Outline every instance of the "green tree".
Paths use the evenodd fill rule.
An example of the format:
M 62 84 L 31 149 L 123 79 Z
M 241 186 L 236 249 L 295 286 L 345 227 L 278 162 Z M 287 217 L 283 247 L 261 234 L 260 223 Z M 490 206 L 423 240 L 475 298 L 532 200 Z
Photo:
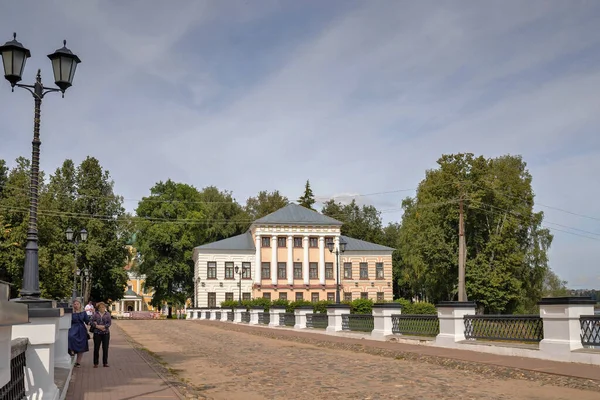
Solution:
M 298 200 L 299 205 L 312 210 L 314 205 L 316 201 L 315 201 L 313 192 L 310 186 L 309 180 L 307 180 L 305 185 L 305 189 L 303 194 Z
M 289 204 L 289 201 L 287 197 L 283 196 L 277 190 L 272 192 L 260 191 L 257 196 L 248 198 L 246 202 L 245 210 L 251 220 L 255 220 L 267 215 Z
M 380 213 L 375 206 L 369 205 L 363 205 L 361 208 L 353 199 L 351 203 L 345 205 L 332 199 L 325 203 L 322 209 L 322 214 L 329 216 L 338 220 L 343 223 L 341 230 L 341 234 L 355 238 L 379 244 L 383 244 L 384 238 L 381 218 Z

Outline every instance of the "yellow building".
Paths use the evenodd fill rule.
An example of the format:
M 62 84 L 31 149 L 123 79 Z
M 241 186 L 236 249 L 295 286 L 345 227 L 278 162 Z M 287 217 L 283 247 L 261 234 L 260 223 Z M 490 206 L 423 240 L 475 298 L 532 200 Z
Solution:
M 216 307 L 223 301 L 262 297 L 270 299 L 301 300 L 318 301 L 322 300 L 335 301 L 338 264 L 335 253 L 339 250 L 340 300 L 347 301 L 359 298 L 367 298 L 377 302 L 393 300 L 392 283 L 392 253 L 394 249 L 341 235 L 342 222 L 295 204 L 290 204 L 254 222 L 248 232 L 234 237 L 196 247 L 193 253 L 195 268 L 195 304 L 199 307 Z
M 154 309 L 150 303 L 153 296 L 153 292 L 145 288 L 145 276 L 136 272 L 132 268 L 135 264 L 137 250 L 132 246 L 128 244 L 127 248 L 129 252 L 126 265 L 123 267 L 127 271 L 128 277 L 127 284 L 123 298 L 119 301 L 113 302 L 110 310 L 118 315 L 128 312 L 137 311 L 154 311 Z

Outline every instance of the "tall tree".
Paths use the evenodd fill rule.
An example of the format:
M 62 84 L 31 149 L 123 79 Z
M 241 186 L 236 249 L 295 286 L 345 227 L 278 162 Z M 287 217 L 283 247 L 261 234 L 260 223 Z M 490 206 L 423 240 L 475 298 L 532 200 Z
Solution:
M 267 215 L 289 204 L 289 201 L 287 197 L 283 196 L 277 190 L 272 192 L 260 191 L 257 196 L 248 198 L 246 205 L 245 210 L 251 220 L 255 220 Z
M 358 239 L 380 244 L 384 241 L 381 214 L 375 206 L 367 205 L 359 206 L 354 199 L 350 204 L 342 204 L 332 199 L 325 203 L 322 209 L 322 213 L 338 220 L 343 223 L 341 230 L 342 234 Z
M 303 194 L 298 200 L 299 205 L 300 205 L 309 209 L 313 209 L 313 207 L 312 207 L 315 203 L 314 195 L 312 190 L 310 186 L 309 180 L 307 180 L 305 185 L 305 189 Z

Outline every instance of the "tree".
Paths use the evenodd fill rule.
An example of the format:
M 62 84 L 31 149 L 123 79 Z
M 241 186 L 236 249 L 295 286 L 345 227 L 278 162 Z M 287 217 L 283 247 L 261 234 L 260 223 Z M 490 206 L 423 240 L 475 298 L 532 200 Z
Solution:
M 246 202 L 245 210 L 251 220 L 256 220 L 278 210 L 279 209 L 289 204 L 287 197 L 283 196 L 277 190 L 273 192 L 260 191 L 256 197 L 250 197 Z
M 380 213 L 373 205 L 363 205 L 361 208 L 353 199 L 351 203 L 345 205 L 336 202 L 332 199 L 325 203 L 322 209 L 322 214 L 329 216 L 338 220 L 343 223 L 341 230 L 341 234 L 358 239 L 380 244 L 384 241 L 382 223 Z
M 299 205 L 300 205 L 309 209 L 313 210 L 313 207 L 312 207 L 315 202 L 314 195 L 312 190 L 310 186 L 309 180 L 307 180 L 305 185 L 305 189 L 303 194 L 298 200 Z

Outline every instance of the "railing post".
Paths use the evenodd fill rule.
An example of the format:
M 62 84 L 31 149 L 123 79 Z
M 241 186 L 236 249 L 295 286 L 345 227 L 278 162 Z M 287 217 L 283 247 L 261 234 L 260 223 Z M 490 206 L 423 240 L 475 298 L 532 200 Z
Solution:
M 286 309 L 286 306 L 272 306 L 270 309 L 270 321 L 268 326 L 271 327 L 276 327 L 280 326 L 280 314 L 285 313 Z
M 464 315 L 474 315 L 476 311 L 476 304 L 473 302 L 462 302 L 446 301 L 438 303 L 436 306 L 438 313 L 440 331 L 435 340 L 436 345 L 444 347 L 456 347 L 456 343 L 465 340 L 465 330 Z
M 56 344 L 55 345 L 55 365 L 62 368 L 71 368 L 72 360 L 68 353 L 68 333 L 71 326 L 72 316 L 72 309 L 65 304 L 60 304 L 64 310 L 64 315 L 59 318 L 59 330 Z
M 572 351 L 583 348 L 581 341 L 581 334 L 580 315 L 593 315 L 595 301 L 588 297 L 555 297 L 553 298 L 544 298 L 538 303 L 540 310 L 540 315 L 543 321 L 544 338 L 539 344 L 539 350 L 551 354 L 553 357 L 567 359 Z
M 14 302 L 10 302 L 0 298 L 0 388 L 10 381 L 11 377 L 11 346 L 12 332 L 15 325 L 25 324 L 29 323 L 28 309 L 27 305 Z
M 350 314 L 350 306 L 346 304 L 333 304 L 327 306 L 328 324 L 326 331 L 327 333 L 334 334 L 342 331 L 342 314 Z
M 252 306 L 249 311 L 250 311 L 250 320 L 249 325 L 258 325 L 259 321 L 258 319 L 259 317 L 258 313 L 259 314 L 260 312 L 264 312 L 264 307 L 262 306 Z
M 295 322 L 294 329 L 306 329 L 306 314 L 314 312 L 313 311 L 313 306 L 299 306 L 294 310 L 295 318 Z
M 242 323 L 242 312 L 244 312 L 246 311 L 246 307 L 240 306 L 234 308 L 234 323 Z
M 208 311 L 210 311 L 210 316 L 209 320 L 216 320 L 216 312 L 219 310 L 216 308 L 212 308 Z
M 379 303 L 373 305 L 373 311 L 372 309 L 373 316 L 374 328 L 370 335 L 373 339 L 386 341 L 387 337 L 393 335 L 392 326 L 392 315 L 401 314 L 401 304 L 397 303 Z

